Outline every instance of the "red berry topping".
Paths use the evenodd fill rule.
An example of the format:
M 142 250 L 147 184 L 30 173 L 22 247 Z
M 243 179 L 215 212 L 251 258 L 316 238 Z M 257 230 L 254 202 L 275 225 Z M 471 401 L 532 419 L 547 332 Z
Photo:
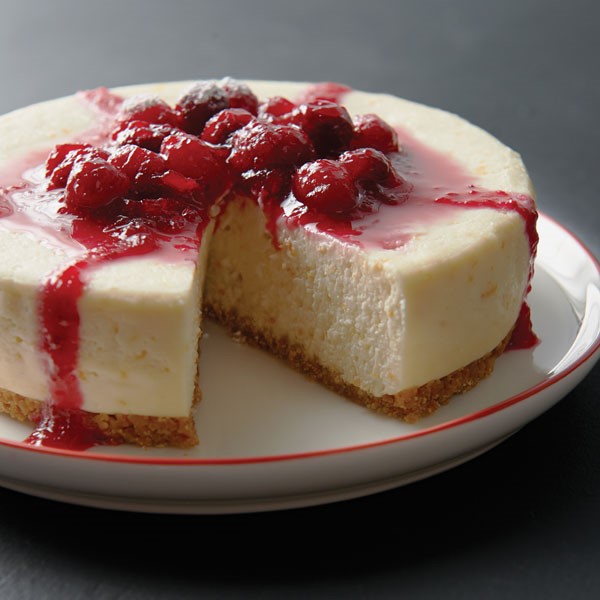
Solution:
M 308 207 L 320 212 L 334 216 L 344 214 L 353 210 L 358 205 L 358 193 L 351 176 L 345 166 L 337 160 L 321 159 L 302 166 L 294 176 L 292 189 L 296 198 Z
M 48 189 L 53 189 L 65 187 L 70 173 L 75 162 L 81 159 L 88 158 L 100 158 L 104 159 L 108 158 L 108 153 L 101 149 L 95 148 L 88 144 L 59 144 L 49 156 L 46 162 L 46 175 L 49 179 Z
M 217 86 L 214 82 L 207 81 L 197 83 L 184 94 L 177 103 L 176 108 L 181 117 L 182 128 L 187 132 L 198 135 L 202 132 L 204 126 L 209 119 L 218 112 L 229 107 L 229 99 L 224 90 Z
M 213 198 L 224 191 L 229 184 L 229 176 L 227 167 L 223 159 L 214 147 L 194 136 L 180 134 L 167 137 L 163 142 L 161 152 L 165 157 L 170 167 L 185 177 L 197 180 L 208 197 Z
M 74 165 L 68 179 L 65 192 L 65 202 L 68 209 L 75 211 L 79 209 L 95 209 L 103 207 L 117 198 L 124 196 L 127 192 L 129 187 L 129 178 L 105 160 L 98 158 L 78 160 Z
M 318 157 L 334 157 L 348 148 L 354 134 L 353 124 L 349 114 L 345 108 L 324 99 L 313 103 L 301 105 L 292 113 L 291 120 L 307 133 L 312 142 Z
M 260 122 L 254 122 L 237 131 L 232 138 L 232 151 L 227 161 L 240 173 L 251 170 L 270 169 L 284 167 L 298 166 L 314 158 L 314 152 L 311 142 L 302 130 L 295 126 L 279 125 Z
M 181 231 L 186 225 L 189 219 L 195 215 L 195 211 L 190 207 L 189 203 L 184 203 L 180 199 L 168 197 L 161 197 L 154 199 L 145 199 L 140 202 L 140 212 L 146 220 L 151 221 L 153 225 L 163 233 L 173 233 Z
M 296 109 L 297 105 L 283 97 L 279 96 L 275 96 L 270 98 L 259 106 L 259 115 L 264 118 L 273 117 L 281 117 L 290 113 Z
M 205 126 L 201 136 L 202 140 L 215 144 L 225 144 L 233 133 L 255 119 L 254 116 L 246 110 L 237 108 L 224 109 L 209 119 Z
M 375 201 L 390 204 L 397 204 L 406 200 L 409 184 L 397 173 L 389 159 L 380 151 L 369 148 L 364 148 L 343 153 L 340 157 L 340 163 L 344 165 L 354 180 L 362 197 L 362 204 L 364 208 Z
M 192 193 L 199 189 L 199 185 L 196 179 L 187 177 L 176 171 L 169 170 L 160 177 L 161 184 L 176 194 L 184 196 Z
M 58 144 L 46 159 L 45 168 L 46 177 L 50 177 L 57 167 L 62 163 L 63 163 L 68 154 L 73 151 L 78 151 L 92 148 L 92 146 L 88 144 Z
M 158 152 L 164 138 L 170 135 L 175 131 L 171 126 L 160 124 L 154 124 L 143 121 L 135 120 L 120 123 L 112 133 L 111 138 L 119 145 L 131 144 L 145 148 L 154 152 Z
M 230 78 L 226 78 L 221 80 L 220 84 L 226 95 L 229 101 L 229 107 L 237 109 L 243 109 L 254 115 L 256 115 L 258 111 L 258 100 L 256 96 L 246 84 Z
M 121 106 L 119 113 L 120 120 L 129 121 L 135 120 L 158 124 L 164 124 L 176 127 L 179 125 L 179 117 L 175 110 L 170 107 L 165 101 L 154 95 L 137 95 L 125 100 Z
M 395 130 L 377 115 L 371 114 L 356 116 L 354 122 L 354 137 L 351 144 L 352 149 L 363 148 L 373 148 L 384 153 L 397 152 L 399 148 L 397 134 Z
M 358 150 L 348 151 L 340 155 L 340 161 L 345 165 L 352 177 L 356 180 L 379 182 L 384 183 L 390 181 L 391 183 L 396 175 L 392 165 L 388 158 L 380 151 L 369 148 L 363 148 Z
M 129 179 L 132 185 L 136 187 L 138 192 L 147 193 L 149 189 L 159 182 L 161 177 L 169 168 L 166 160 L 161 155 L 141 147 L 130 145 L 125 145 L 114 152 L 110 157 L 108 162 L 126 175 Z
M 175 170 L 187 177 L 199 178 L 216 167 L 216 159 L 213 153 L 212 147 L 207 143 L 193 136 L 181 135 L 172 135 L 164 139 L 161 148 L 161 152 L 166 159 L 170 168 Z

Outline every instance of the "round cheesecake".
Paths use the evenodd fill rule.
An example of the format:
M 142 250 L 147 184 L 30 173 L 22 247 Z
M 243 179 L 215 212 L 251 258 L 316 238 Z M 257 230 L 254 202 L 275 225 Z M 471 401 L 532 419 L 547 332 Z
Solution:
M 159 97 L 185 115 L 188 82 L 135 86 L 74 96 L 28 107 L 0 118 L 0 389 L 0 411 L 47 428 L 49 408 L 83 418 L 86 430 L 100 432 L 98 439 L 152 445 L 190 446 L 198 442 L 192 411 L 203 384 L 198 378 L 198 346 L 203 312 L 338 392 L 375 410 L 411 421 L 425 416 L 490 373 L 495 359 L 504 349 L 519 317 L 528 287 L 535 246 L 533 188 L 519 155 L 485 132 L 454 115 L 391 96 L 353 91 L 343 87 L 275 82 L 247 82 L 260 103 L 252 118 L 224 139 L 205 143 L 228 168 L 229 184 L 210 188 L 217 176 L 188 171 L 165 140 L 151 151 L 166 159 L 169 169 L 148 203 L 140 177 L 128 174 L 138 186 L 119 195 L 127 214 L 80 206 L 73 217 L 68 208 L 75 184 L 49 185 L 48 155 L 57 144 L 75 143 L 108 150 L 101 160 L 116 166 L 119 147 L 130 147 L 129 129 L 116 126 L 139 97 Z M 195 195 L 202 184 L 211 198 L 172 234 L 148 226 L 137 205 L 159 210 L 166 195 Z M 346 108 L 355 125 L 338 148 L 307 124 L 313 109 L 320 116 L 333 105 Z M 364 156 L 374 156 L 359 144 L 361 115 L 376 115 L 394 130 L 395 146 L 378 150 L 366 171 Z M 188 123 L 173 149 L 207 135 Z M 289 98 L 291 118 L 269 107 L 268 98 Z M 87 232 L 87 221 L 94 221 L 94 232 L 111 231 L 111 245 Z M 231 99 L 226 107 L 214 105 L 212 117 L 232 107 L 237 119 L 242 112 Z M 354 180 L 331 183 L 330 173 L 354 173 Z M 333 185 L 340 185 L 353 199 L 329 193 Z M 266 130 L 274 146 L 255 145 Z M 295 135 L 277 144 L 277 133 Z M 393 175 L 375 172 L 384 163 Z M 156 123 L 153 132 L 168 125 Z

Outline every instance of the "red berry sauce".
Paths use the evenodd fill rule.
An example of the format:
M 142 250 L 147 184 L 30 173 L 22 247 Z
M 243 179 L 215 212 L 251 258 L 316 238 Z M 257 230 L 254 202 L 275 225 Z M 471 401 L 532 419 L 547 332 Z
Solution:
M 40 351 L 47 364 L 49 396 L 28 443 L 81 450 L 99 443 L 117 443 L 96 430 L 91 415 L 81 410 L 83 399 L 77 376 L 80 340 L 78 303 L 94 269 L 106 262 L 150 253 L 166 260 L 194 260 L 212 207 L 233 188 L 227 202 L 240 195 L 252 198 L 263 209 L 274 246 L 278 247 L 277 223 L 283 219 L 288 227 L 301 227 L 367 248 L 396 249 L 406 244 L 419 230 L 464 207 L 486 207 L 517 212 L 525 221 L 533 261 L 537 243 L 534 202 L 526 196 L 486 190 L 473 186 L 470 176 L 450 158 L 428 147 L 400 127 L 393 128 L 375 115 L 351 117 L 341 103 L 351 88 L 333 83 L 313 85 L 293 101 L 278 96 L 261 103 L 245 84 L 226 79 L 195 84 L 172 108 L 158 98 L 146 97 L 124 101 L 104 88 L 79 94 L 98 113 L 95 126 L 68 144 L 60 144 L 49 154 L 36 152 L 4 168 L 0 176 L 0 227 L 15 231 L 30 231 L 73 258 L 45 278 L 39 293 Z M 524 304 L 510 348 L 532 347 L 537 340 L 531 331 L 528 308 Z
M 530 349 L 536 346 L 540 343 L 540 340 L 533 330 L 532 325 L 530 308 L 525 300 L 523 303 L 512 334 L 506 349 L 507 351 L 514 350 Z
M 345 95 L 353 90 L 346 85 L 333 82 L 323 82 L 308 86 L 296 99 L 296 104 L 311 103 L 320 100 L 325 100 L 334 103 L 342 103 Z
M 76 409 L 62 408 L 50 403 L 43 403 L 41 413 L 35 421 L 35 428 L 25 442 L 35 446 L 44 446 L 76 451 L 83 451 L 97 445 L 108 445 L 117 444 L 119 440 L 114 440 L 102 432 L 94 423 L 89 413 Z

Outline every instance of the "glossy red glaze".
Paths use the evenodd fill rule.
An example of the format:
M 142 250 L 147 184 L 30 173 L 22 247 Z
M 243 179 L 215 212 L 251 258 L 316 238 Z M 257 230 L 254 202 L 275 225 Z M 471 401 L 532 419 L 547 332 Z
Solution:
M 536 346 L 540 343 L 540 339 L 535 334 L 532 327 L 531 314 L 530 308 L 526 302 L 523 302 L 517 321 L 510 340 L 506 349 L 507 351 L 514 350 L 530 349 Z
M 295 100 L 296 104 L 310 103 L 319 100 L 324 100 L 337 103 L 342 103 L 344 95 L 352 91 L 352 88 L 342 84 L 331 82 L 322 82 L 307 87 Z
M 44 404 L 39 420 L 33 432 L 26 438 L 25 443 L 35 446 L 42 446 L 73 451 L 83 451 L 97 445 L 109 445 L 117 442 L 104 435 L 101 431 L 93 422 L 89 414 L 77 409 L 59 408 L 50 404 Z

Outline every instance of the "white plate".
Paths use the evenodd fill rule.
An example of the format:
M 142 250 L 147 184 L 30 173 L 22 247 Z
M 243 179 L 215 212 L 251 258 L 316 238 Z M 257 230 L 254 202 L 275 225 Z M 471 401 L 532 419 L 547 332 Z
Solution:
M 148 450 L 127 446 L 96 448 L 83 453 L 27 446 L 23 442 L 31 428 L 0 416 L 0 485 L 31 494 L 84 505 L 138 511 L 184 513 L 232 513 L 307 506 L 365 495 L 396 487 L 449 469 L 489 449 L 555 404 L 588 373 L 600 354 L 600 265 L 575 237 L 548 217 L 540 216 L 540 244 L 530 300 L 534 329 L 542 341 L 535 349 L 509 352 L 500 357 L 492 376 L 433 415 L 413 426 L 371 413 L 305 379 L 274 358 L 229 339 L 219 328 L 209 323 L 202 353 L 204 399 L 198 409 L 197 419 L 201 444 L 193 450 L 157 449 Z

